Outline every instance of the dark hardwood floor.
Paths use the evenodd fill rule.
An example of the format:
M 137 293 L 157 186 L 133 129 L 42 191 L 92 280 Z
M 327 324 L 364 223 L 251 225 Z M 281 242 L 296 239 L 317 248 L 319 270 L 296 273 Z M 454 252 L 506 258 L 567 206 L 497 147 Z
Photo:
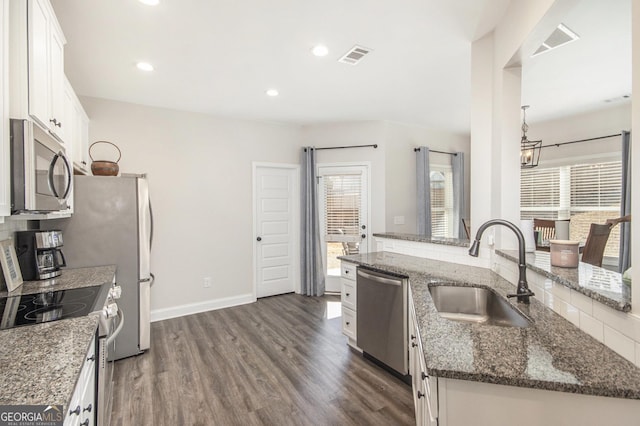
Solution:
M 112 425 L 415 425 L 411 388 L 351 350 L 341 332 L 341 317 L 326 319 L 327 302 L 339 302 L 339 296 L 326 296 L 318 298 L 290 294 L 261 299 L 256 303 L 152 323 L 151 348 L 147 353 L 116 362 Z

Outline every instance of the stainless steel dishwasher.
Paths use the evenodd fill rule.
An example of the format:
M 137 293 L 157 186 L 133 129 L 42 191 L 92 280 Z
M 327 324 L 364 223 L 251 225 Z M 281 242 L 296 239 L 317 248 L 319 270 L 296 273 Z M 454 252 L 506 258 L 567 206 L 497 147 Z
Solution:
M 408 376 L 408 333 L 407 328 L 408 282 L 406 278 L 394 276 L 364 268 L 358 266 L 357 273 L 357 344 L 363 351 L 363 356 L 383 364 L 393 370 L 406 381 Z

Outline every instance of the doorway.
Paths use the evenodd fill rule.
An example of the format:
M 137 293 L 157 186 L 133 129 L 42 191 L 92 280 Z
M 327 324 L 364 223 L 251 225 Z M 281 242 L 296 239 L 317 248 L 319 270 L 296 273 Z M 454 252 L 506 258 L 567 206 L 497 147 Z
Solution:
M 340 261 L 337 256 L 367 253 L 369 249 L 369 165 L 365 163 L 344 163 L 342 164 L 327 164 L 318 166 L 318 182 L 319 214 L 320 220 L 323 257 L 326 268 L 326 276 L 325 291 L 330 292 L 341 292 L 340 273 Z
M 254 293 L 257 298 L 299 291 L 300 283 L 299 272 L 299 165 L 253 163 L 254 237 L 254 268 L 255 274 Z

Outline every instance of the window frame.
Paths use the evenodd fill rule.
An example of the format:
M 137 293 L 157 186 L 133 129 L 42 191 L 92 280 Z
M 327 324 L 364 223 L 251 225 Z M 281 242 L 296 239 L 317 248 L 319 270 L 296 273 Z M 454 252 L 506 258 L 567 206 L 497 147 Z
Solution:
M 431 217 L 432 235 L 433 237 L 454 238 L 453 234 L 455 229 L 454 222 L 455 218 L 453 202 L 453 170 L 451 164 L 430 164 L 429 170 L 430 174 L 429 178 L 430 182 L 431 208 Z M 433 190 L 431 178 L 431 173 L 442 173 L 444 178 L 444 207 L 434 207 L 434 203 Z M 435 232 L 434 219 L 436 212 L 443 212 L 445 218 L 444 231 L 444 235 Z

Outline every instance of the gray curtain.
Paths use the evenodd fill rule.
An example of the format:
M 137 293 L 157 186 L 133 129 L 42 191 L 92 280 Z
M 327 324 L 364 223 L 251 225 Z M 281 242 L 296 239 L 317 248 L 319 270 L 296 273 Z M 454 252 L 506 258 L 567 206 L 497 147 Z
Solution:
M 631 136 L 629 131 L 622 131 L 622 167 L 621 210 L 621 216 L 625 216 L 631 214 L 631 159 L 630 153 L 631 147 Z M 630 230 L 631 222 L 627 223 L 621 223 L 620 236 L 619 267 L 619 272 L 624 272 L 630 267 L 631 257 L 631 239 Z
M 302 294 L 309 296 L 322 296 L 325 291 L 325 278 L 322 255 L 318 206 L 315 149 L 311 147 L 304 147 L 302 153 L 301 198 L 302 202 L 301 239 L 301 264 Z
M 430 184 L 429 148 L 421 145 L 416 153 L 416 166 L 417 188 L 417 234 L 428 237 L 432 236 L 431 213 Z
M 464 159 L 464 152 L 457 152 L 452 157 L 452 181 L 453 191 L 454 237 L 461 239 L 466 239 L 467 237 L 463 226 L 462 225 L 462 220 L 465 216 L 466 208 L 465 188 Z

